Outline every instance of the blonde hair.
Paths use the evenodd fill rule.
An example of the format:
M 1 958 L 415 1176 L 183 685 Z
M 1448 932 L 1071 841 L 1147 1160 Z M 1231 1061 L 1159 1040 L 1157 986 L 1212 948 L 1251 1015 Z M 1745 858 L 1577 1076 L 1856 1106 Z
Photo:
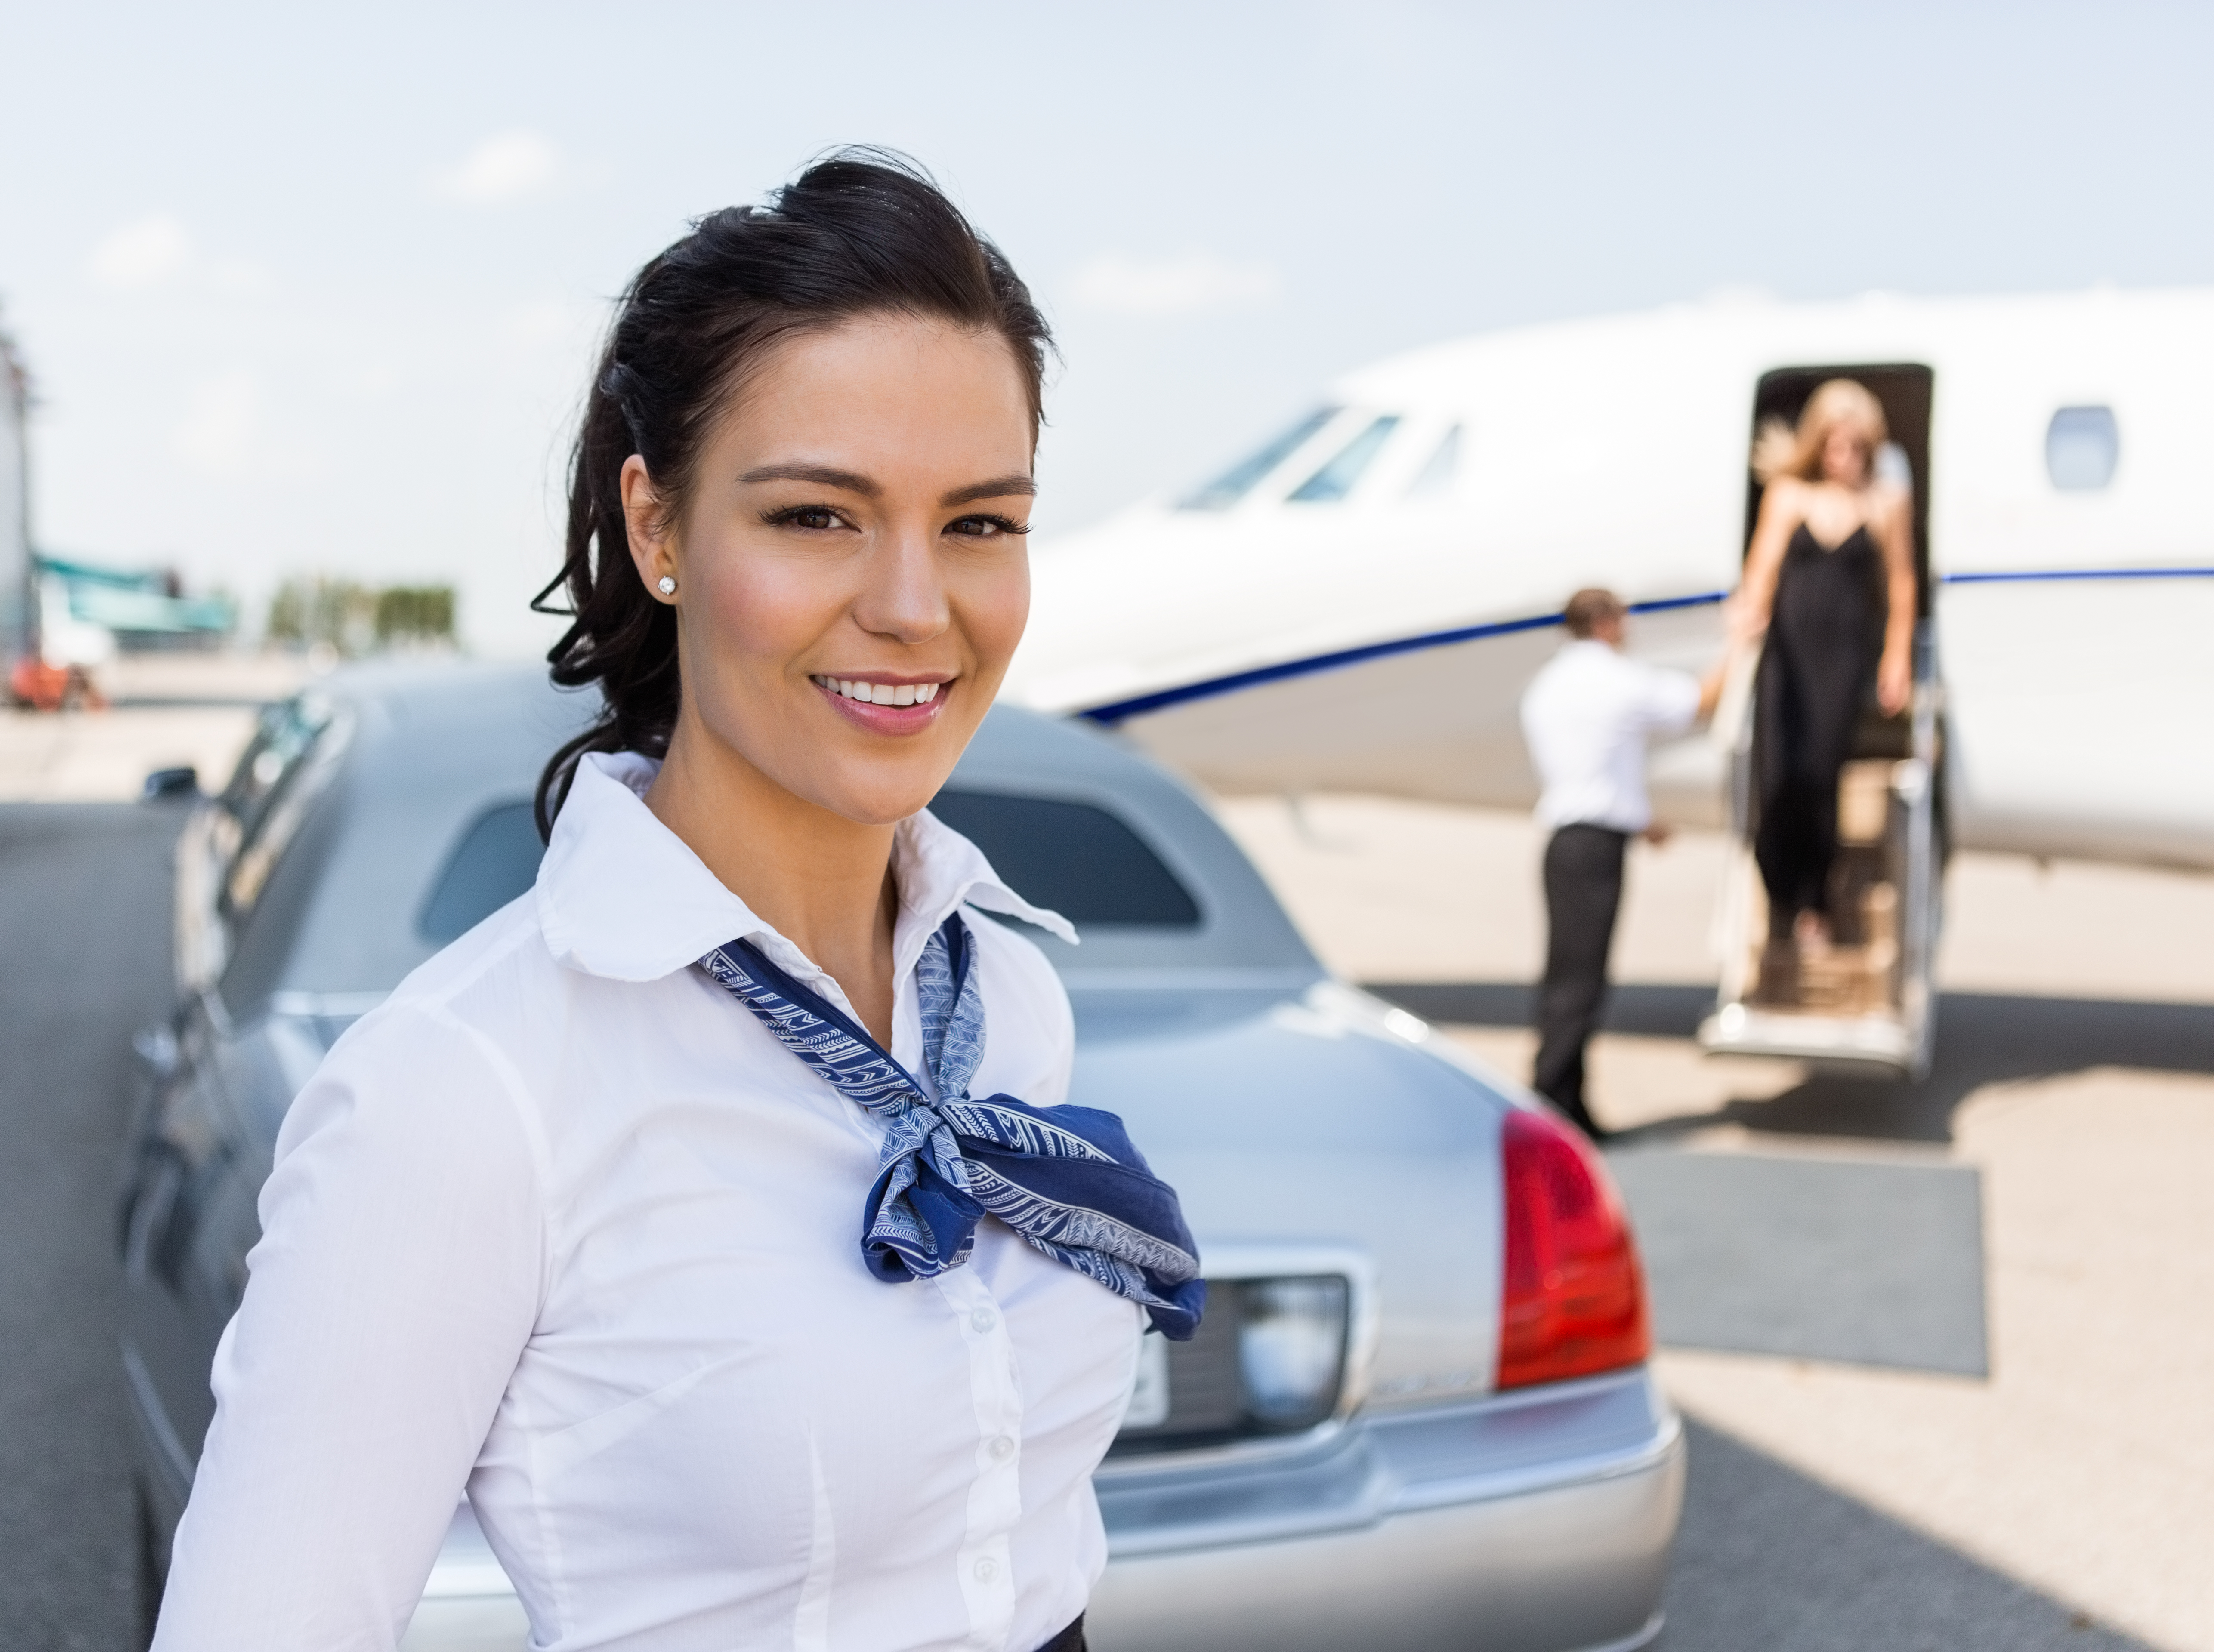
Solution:
M 1778 418 L 1764 421 L 1752 446 L 1751 467 L 1763 485 L 1785 475 L 1809 481 L 1820 479 L 1822 449 L 1832 428 L 1844 422 L 1859 423 L 1868 432 L 1871 454 L 1888 439 L 1887 424 L 1881 401 L 1859 381 L 1839 377 L 1822 383 L 1807 400 L 1795 428 Z

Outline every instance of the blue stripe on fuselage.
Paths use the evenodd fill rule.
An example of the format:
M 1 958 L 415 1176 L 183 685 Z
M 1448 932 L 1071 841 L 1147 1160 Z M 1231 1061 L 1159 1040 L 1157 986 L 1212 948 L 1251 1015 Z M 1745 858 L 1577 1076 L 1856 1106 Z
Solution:
M 1563 617 L 1557 612 L 1543 615 L 1434 631 L 1247 670 L 1084 710 L 1076 715 L 1106 724 L 1186 702 L 1222 695 L 1267 683 L 1327 672 L 1376 659 L 1557 625 Z M 1716 592 L 1630 604 L 1630 613 L 1642 614 L 1718 603 L 1728 594 Z
M 1110 726 L 1130 717 L 1270 683 L 1328 672 L 1373 660 L 1558 625 L 1563 616 L 1558 612 L 1538 616 L 1437 631 L 1245 670 L 1085 709 L 1073 715 Z M 1939 576 L 1939 584 L 2214 577 L 2214 568 L 2152 568 L 1946 574 Z M 1720 603 L 1728 593 L 1716 591 L 1630 604 L 1630 613 L 1643 614 Z

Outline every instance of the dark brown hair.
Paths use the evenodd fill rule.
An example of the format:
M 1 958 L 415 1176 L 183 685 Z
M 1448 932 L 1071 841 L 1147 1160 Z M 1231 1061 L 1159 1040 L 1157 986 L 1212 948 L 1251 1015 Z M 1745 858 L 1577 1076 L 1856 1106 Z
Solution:
M 572 457 L 564 567 L 531 605 L 572 620 L 548 655 L 556 685 L 600 687 L 606 705 L 599 720 L 555 753 L 542 774 L 535 803 L 540 832 L 547 837 L 584 753 L 628 750 L 664 756 L 680 706 L 681 666 L 674 610 L 647 594 L 630 556 L 619 478 L 629 456 L 641 456 L 668 521 L 681 520 L 701 450 L 719 419 L 772 347 L 798 333 L 829 329 L 860 315 L 886 313 L 939 320 L 1005 338 L 1025 381 L 1035 440 L 1050 332 L 1025 286 L 995 246 L 978 234 L 918 166 L 890 151 L 849 148 L 814 163 L 763 205 L 724 209 L 697 220 L 689 234 L 644 265 L 622 295 L 589 393 Z M 549 599 L 566 588 L 569 607 L 550 607 Z
M 1597 625 L 1607 618 L 1622 618 L 1627 613 L 1622 600 L 1612 591 L 1602 588 L 1587 588 L 1577 591 L 1568 600 L 1562 620 L 1572 637 L 1583 640 L 1592 637 Z

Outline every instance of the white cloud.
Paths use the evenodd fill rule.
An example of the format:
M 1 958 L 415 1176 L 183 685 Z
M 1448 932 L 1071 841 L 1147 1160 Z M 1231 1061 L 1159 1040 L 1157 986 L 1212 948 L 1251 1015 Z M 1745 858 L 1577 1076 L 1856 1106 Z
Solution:
M 1077 272 L 1072 288 L 1073 301 L 1081 308 L 1133 316 L 1163 317 L 1253 307 L 1275 299 L 1282 287 L 1275 267 L 1264 262 L 1237 262 L 1208 252 L 1193 251 L 1172 258 L 1146 259 L 1110 253 L 1094 258 Z
M 87 271 L 96 284 L 115 290 L 143 290 L 162 285 L 186 273 L 193 260 L 192 241 L 183 224 L 172 214 L 157 213 L 113 230 L 99 243 L 88 260 Z
M 260 446 L 262 428 L 260 389 L 254 374 L 239 369 L 203 383 L 193 393 L 186 418 L 172 437 L 176 452 L 195 468 L 214 477 L 234 479 L 247 473 Z
M 494 204 L 545 196 L 552 192 L 562 173 L 561 155 L 548 138 L 528 130 L 516 130 L 492 136 L 480 142 L 458 165 L 437 171 L 431 180 L 437 192 L 449 198 L 477 204 Z
M 200 248 L 181 222 L 173 213 L 156 213 L 116 229 L 101 241 L 87 260 L 86 271 L 96 285 L 113 291 L 138 291 L 179 286 L 228 297 L 260 297 L 274 290 L 277 283 L 267 267 L 251 259 L 232 256 L 212 256 Z

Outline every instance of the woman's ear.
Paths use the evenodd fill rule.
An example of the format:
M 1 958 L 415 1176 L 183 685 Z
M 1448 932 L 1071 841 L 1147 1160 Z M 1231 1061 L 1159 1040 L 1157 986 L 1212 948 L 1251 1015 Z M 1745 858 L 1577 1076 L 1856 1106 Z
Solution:
M 642 457 L 634 454 L 625 460 L 619 480 L 629 552 L 641 581 L 657 601 L 670 602 L 678 580 L 674 543 L 657 491 L 654 487 Z

